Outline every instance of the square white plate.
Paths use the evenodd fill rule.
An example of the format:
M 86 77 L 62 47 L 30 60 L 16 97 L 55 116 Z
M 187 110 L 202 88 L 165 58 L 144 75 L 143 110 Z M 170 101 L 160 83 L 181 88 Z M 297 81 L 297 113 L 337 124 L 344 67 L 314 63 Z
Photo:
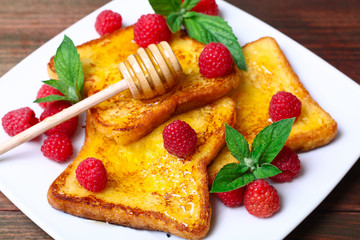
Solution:
M 218 200 L 212 197 L 213 218 L 207 239 L 250 239 L 281 239 L 291 232 L 330 192 L 358 159 L 360 155 L 360 130 L 358 122 L 360 118 L 360 87 L 356 83 L 311 52 L 278 31 L 243 11 L 223 1 L 218 1 L 221 14 L 232 27 L 241 45 L 265 36 L 270 36 L 276 39 L 299 77 L 312 96 L 338 123 L 338 134 L 335 140 L 328 145 L 315 150 L 300 154 L 303 170 L 302 174 L 291 183 L 275 184 L 281 198 L 282 203 L 280 212 L 268 219 L 259 219 L 248 214 L 244 208 L 232 209 L 226 207 Z M 40 152 L 42 139 L 26 143 L 0 157 L 0 189 L 19 209 L 55 239 L 168 239 L 167 234 L 160 232 L 134 229 L 83 219 L 57 211 L 48 204 L 46 196 L 49 185 L 68 165 L 60 164 L 45 159 Z M 113 1 L 95 11 L 52 39 L 26 58 L 0 79 L 0 117 L 11 110 L 26 106 L 32 107 L 39 117 L 41 108 L 32 103 L 41 84 L 41 80 L 48 79 L 46 65 L 66 34 L 73 40 L 76 45 L 98 37 L 94 29 L 95 18 L 102 10 L 111 9 L 122 14 L 124 26 L 133 25 L 142 14 L 153 12 L 146 0 L 134 0 L 130 1 Z M 80 151 L 84 138 L 83 130 L 79 130 L 73 141 L 76 152 Z M 9 138 L 0 127 L 0 142 Z M 351 112 L 345 106 L 352 106 Z M 178 239 L 175 235 L 172 240 Z

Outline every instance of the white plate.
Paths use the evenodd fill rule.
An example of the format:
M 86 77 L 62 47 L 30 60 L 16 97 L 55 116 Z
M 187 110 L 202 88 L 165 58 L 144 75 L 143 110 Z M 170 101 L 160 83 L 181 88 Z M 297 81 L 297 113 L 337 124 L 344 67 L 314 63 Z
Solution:
M 360 118 L 360 86 L 324 61 L 300 45 L 278 31 L 243 11 L 223 1 L 218 1 L 221 14 L 231 25 L 241 45 L 264 36 L 271 36 L 275 38 L 303 83 L 313 97 L 338 123 L 338 135 L 331 144 L 309 152 L 300 154 L 303 170 L 302 175 L 292 182 L 285 184 L 276 184 L 282 203 L 280 212 L 269 219 L 259 219 L 248 214 L 244 208 L 233 209 L 227 208 L 216 199 L 212 198 L 213 218 L 207 239 L 240 239 L 281 239 L 291 232 L 330 192 L 358 159 L 360 155 L 360 130 L 358 122 Z M 165 233 L 153 231 L 139 230 L 78 218 L 53 209 L 48 203 L 46 196 L 49 185 L 65 168 L 67 164 L 59 164 L 45 159 L 40 152 L 41 140 L 26 143 L 0 157 L 0 189 L 19 209 L 55 239 L 160 239 L 168 239 Z M 40 80 L 48 79 L 46 65 L 63 38 L 64 34 L 68 35 L 77 45 L 98 37 L 93 27 L 97 14 L 106 9 L 111 9 L 122 14 L 124 27 L 133 24 L 142 14 L 153 12 L 147 1 L 141 0 L 125 1 L 113 1 L 100 8 L 55 37 L 26 58 L 0 79 L 0 117 L 11 110 L 26 106 L 32 107 L 39 117 L 41 108 L 32 103 L 41 84 Z M 78 152 L 84 140 L 83 130 L 79 130 L 74 140 L 75 151 Z M 8 137 L 0 127 L 0 143 Z M 350 112 L 345 106 L 353 106 Z M 172 235 L 173 240 L 178 238 Z

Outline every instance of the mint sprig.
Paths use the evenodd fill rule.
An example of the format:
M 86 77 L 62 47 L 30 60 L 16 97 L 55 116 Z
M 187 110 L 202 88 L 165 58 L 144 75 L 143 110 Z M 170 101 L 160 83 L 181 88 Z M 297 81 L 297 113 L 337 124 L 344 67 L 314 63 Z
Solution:
M 252 144 L 252 152 L 245 138 L 238 132 L 227 124 L 225 124 L 226 143 L 229 150 L 234 158 L 240 162 L 238 163 L 231 163 L 224 166 L 217 174 L 213 182 L 210 192 L 227 192 L 244 186 L 257 179 L 267 178 L 282 173 L 278 168 L 271 164 L 272 161 L 281 150 L 283 147 L 290 134 L 295 118 L 281 120 L 270 125 L 261 130 L 255 138 Z
M 222 43 L 228 48 L 237 66 L 243 70 L 247 70 L 244 55 L 241 47 L 236 36 L 233 33 L 232 29 L 225 20 L 217 16 L 212 16 L 192 11 L 191 10 L 200 0 L 185 0 L 182 4 L 180 0 L 149 0 L 152 7 L 155 12 L 164 16 L 167 17 L 167 24 L 172 32 L 176 32 L 180 30 L 182 25 L 184 25 L 190 37 L 202 43 L 207 44 L 211 42 Z
M 169 14 L 166 20 L 169 28 L 172 32 L 176 32 L 180 30 L 182 25 L 183 20 L 183 16 L 178 12 L 174 12 L 174 13 Z
M 171 13 L 180 11 L 181 1 L 182 0 L 149 0 L 149 2 L 155 12 L 166 17 L 167 16 Z
M 83 85 L 84 81 L 84 77 L 80 56 L 77 51 L 76 47 L 71 39 L 65 35 L 63 40 L 56 52 L 54 59 L 56 73 L 57 73 L 59 80 L 50 79 L 42 82 L 60 91 L 64 96 L 55 95 L 51 95 L 43 98 L 38 98 L 33 102 L 39 103 L 44 102 L 48 102 L 60 100 L 69 101 L 67 102 L 74 103 L 78 102 L 82 99 Z
M 235 62 L 240 69 L 246 70 L 246 65 L 245 60 L 242 49 L 239 43 L 237 38 L 232 31 L 232 28 L 228 25 L 226 21 L 220 17 L 207 15 L 201 13 L 193 12 L 187 12 L 184 16 L 184 21 L 185 27 L 190 37 L 194 38 L 198 41 L 206 44 L 212 42 L 218 42 L 224 44 L 228 49 L 232 55 Z
M 197 5 L 200 1 L 201 0 L 186 0 L 181 4 L 181 8 L 185 9 L 185 10 L 189 11 Z

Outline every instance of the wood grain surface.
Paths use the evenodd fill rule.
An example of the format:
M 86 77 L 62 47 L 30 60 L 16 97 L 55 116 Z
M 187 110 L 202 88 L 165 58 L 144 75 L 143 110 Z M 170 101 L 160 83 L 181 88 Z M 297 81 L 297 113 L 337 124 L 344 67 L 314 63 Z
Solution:
M 229 2 L 269 24 L 303 45 L 338 69 L 360 85 L 360 0 L 352 0 L 333 1 L 327 0 L 255 0 L 229 0 Z M 63 30 L 109 1 L 103 0 L 55 0 L 51 1 L 39 0 L 0 0 L 0 77 L 4 74 L 29 54 Z M 360 161 L 358 161 L 349 172 L 331 193 L 299 226 L 288 235 L 286 239 L 360 239 Z M 0 239 L 52 239 L 48 235 L 29 219 L 0 192 Z M 305 202 L 308 196 L 303 196 Z

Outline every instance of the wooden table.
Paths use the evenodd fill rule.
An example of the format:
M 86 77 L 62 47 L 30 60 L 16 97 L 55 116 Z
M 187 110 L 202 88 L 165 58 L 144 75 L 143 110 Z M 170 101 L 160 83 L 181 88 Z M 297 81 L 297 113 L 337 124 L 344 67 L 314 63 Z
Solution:
M 332 1 L 326 0 L 295 0 L 291 1 L 281 0 L 234 0 L 228 1 L 276 28 L 312 51 L 360 84 L 360 0 L 353 0 Z M 0 0 L 0 77 L 25 57 L 61 31 L 107 2 L 107 0 L 52 0 Z M 358 161 L 340 183 L 331 193 L 287 238 L 292 239 L 360 239 L 360 161 Z M 0 239 L 52 239 L 48 235 L 30 220 L 0 192 Z M 303 197 L 306 202 L 306 196 Z

